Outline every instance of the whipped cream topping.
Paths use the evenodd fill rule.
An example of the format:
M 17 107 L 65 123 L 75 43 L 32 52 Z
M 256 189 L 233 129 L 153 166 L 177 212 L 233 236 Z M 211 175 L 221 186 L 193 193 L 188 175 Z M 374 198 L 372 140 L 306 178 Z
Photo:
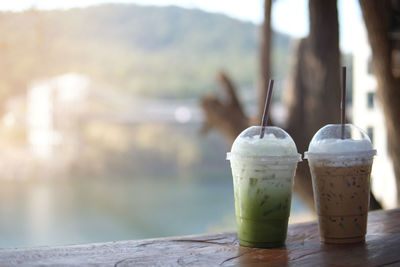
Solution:
M 372 145 L 370 141 L 366 139 L 361 140 L 345 139 L 325 139 L 315 142 L 311 142 L 309 148 L 308 152 L 313 153 L 345 153 L 352 152 L 369 151 L 373 149 Z
M 262 138 L 260 138 L 259 135 L 251 136 L 239 136 L 235 141 L 232 146 L 231 153 L 240 156 L 289 156 L 293 156 L 297 155 L 297 150 L 296 146 L 294 142 L 291 138 L 278 138 L 273 134 L 267 134 Z

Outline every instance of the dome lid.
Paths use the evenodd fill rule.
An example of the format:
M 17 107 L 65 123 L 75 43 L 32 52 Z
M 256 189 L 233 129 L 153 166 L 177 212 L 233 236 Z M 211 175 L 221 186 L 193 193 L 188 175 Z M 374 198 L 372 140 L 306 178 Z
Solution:
M 231 152 L 227 154 L 228 161 L 234 157 L 243 159 L 244 158 L 248 158 L 257 159 L 261 161 L 278 160 L 289 162 L 296 162 L 301 161 L 301 155 L 298 154 L 296 146 L 289 134 L 279 127 L 269 126 L 264 127 L 260 126 L 251 126 L 243 131 L 235 140 L 232 146 Z M 263 138 L 259 138 L 263 127 L 265 131 Z

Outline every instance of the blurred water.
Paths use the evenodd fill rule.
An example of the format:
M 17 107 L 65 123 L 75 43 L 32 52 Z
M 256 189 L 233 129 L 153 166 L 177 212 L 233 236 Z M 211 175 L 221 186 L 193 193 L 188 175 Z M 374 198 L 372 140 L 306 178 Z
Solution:
M 234 230 L 234 207 L 232 183 L 230 175 L 216 179 L 201 179 L 202 174 L 198 173 L 196 179 L 182 180 L 178 177 L 167 177 L 161 180 L 157 177 L 142 177 L 142 179 L 72 179 L 37 181 L 0 181 L 1 192 L 0 197 L 0 247 L 17 247 L 72 244 L 158 237 L 202 233 L 223 230 Z M 295 198 L 292 207 L 292 212 L 298 213 L 304 211 L 304 206 Z

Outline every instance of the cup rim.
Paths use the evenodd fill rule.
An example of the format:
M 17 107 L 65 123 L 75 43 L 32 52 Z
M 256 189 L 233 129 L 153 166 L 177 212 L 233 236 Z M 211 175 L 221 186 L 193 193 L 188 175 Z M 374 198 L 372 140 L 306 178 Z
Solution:
M 229 161 L 233 159 L 248 160 L 257 161 L 261 163 L 265 163 L 272 162 L 276 163 L 278 160 L 278 162 L 283 164 L 292 163 L 297 163 L 302 161 L 302 156 L 299 152 L 293 155 L 286 155 L 266 156 L 244 156 L 240 155 L 230 152 L 228 152 L 226 158 Z
M 372 150 L 354 151 L 350 152 L 332 153 L 308 152 L 310 151 L 308 151 L 304 152 L 304 159 L 310 159 L 310 157 L 316 157 L 326 159 L 330 159 L 339 157 L 340 158 L 352 158 L 359 157 L 366 158 L 370 158 L 377 155 L 377 150 L 373 149 Z

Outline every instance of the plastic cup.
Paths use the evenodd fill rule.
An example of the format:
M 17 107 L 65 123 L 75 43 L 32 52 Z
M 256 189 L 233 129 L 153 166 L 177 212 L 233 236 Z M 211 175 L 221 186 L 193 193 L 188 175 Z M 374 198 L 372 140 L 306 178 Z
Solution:
M 372 147 L 371 141 L 366 133 L 354 125 L 348 124 L 344 125 L 344 139 L 341 138 L 342 129 L 342 125 L 338 124 L 331 124 L 320 129 L 314 136 L 309 146 L 309 151 L 305 153 L 305 158 L 308 160 L 311 171 L 315 205 L 318 217 L 320 236 L 322 242 L 327 243 L 349 243 L 364 242 L 367 228 L 367 218 L 369 205 L 370 185 L 370 174 L 374 156 L 377 152 Z
M 265 136 L 260 139 L 261 126 L 252 126 L 243 131 L 236 139 L 232 146 L 231 152 L 227 154 L 227 158 L 231 163 L 234 187 L 235 209 L 239 242 L 242 246 L 265 248 L 282 246 L 286 238 L 288 221 L 290 210 L 294 174 L 298 163 L 301 159 L 301 155 L 297 151 L 294 141 L 285 131 L 277 127 L 265 127 Z

